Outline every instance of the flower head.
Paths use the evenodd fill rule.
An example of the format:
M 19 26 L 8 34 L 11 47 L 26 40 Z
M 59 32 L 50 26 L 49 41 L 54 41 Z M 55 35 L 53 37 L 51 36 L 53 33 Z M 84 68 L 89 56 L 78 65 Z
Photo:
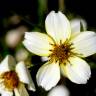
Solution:
M 30 89 L 31 90 L 35 91 L 35 87 L 30 75 L 27 68 L 26 67 L 23 61 L 22 61 L 17 64 L 15 62 L 13 57 L 9 55 L 7 56 L 6 57 L 1 63 L 0 66 L 0 93 L 5 96 L 5 95 L 8 96 L 13 96 L 13 91 L 14 91 L 16 96 L 24 96 L 22 95 L 27 96 L 29 96 L 26 89 L 25 88 L 24 83 L 27 84 Z
M 49 61 L 42 66 L 41 67 L 37 73 L 36 77 L 37 79 L 37 83 L 40 87 L 41 86 L 47 90 L 51 89 L 51 88 L 57 84 L 60 79 L 60 72 L 66 77 L 70 79 L 73 82 L 79 84 L 85 84 L 89 78 L 91 74 L 90 66 L 87 63 L 87 62 L 82 59 L 83 56 L 83 58 L 91 55 L 95 53 L 96 51 L 96 33 L 91 31 L 88 31 L 80 32 L 80 21 L 76 26 L 78 27 L 72 27 L 72 23 L 70 23 L 66 16 L 60 12 L 56 13 L 53 11 L 49 13 L 45 21 L 45 25 L 47 33 L 47 34 L 42 33 L 38 32 L 26 32 L 25 35 L 25 39 L 23 42 L 23 43 L 28 50 L 33 53 L 40 56 L 47 56 Z

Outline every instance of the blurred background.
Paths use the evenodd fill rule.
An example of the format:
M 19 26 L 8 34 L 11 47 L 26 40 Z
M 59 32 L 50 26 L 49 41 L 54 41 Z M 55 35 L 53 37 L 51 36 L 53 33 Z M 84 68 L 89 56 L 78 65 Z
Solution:
M 57 11 L 59 10 L 61 11 L 71 20 L 75 18 L 82 18 L 86 22 L 88 31 L 89 30 L 91 30 L 96 32 L 96 9 L 96 5 L 95 0 L 7 0 L 0 0 L 0 63 L 8 53 L 14 56 L 17 62 L 18 62 L 24 59 L 25 63 L 30 70 L 32 77 L 36 86 L 37 91 L 36 92 L 32 92 L 28 91 L 30 95 L 31 96 L 47 96 L 47 92 L 43 89 L 37 86 L 35 77 L 38 69 L 43 63 L 40 57 L 33 54 L 27 51 L 23 45 L 22 42 L 24 38 L 24 32 L 31 31 L 36 31 L 45 32 L 45 27 L 44 22 L 45 24 L 45 19 L 48 13 L 53 10 Z M 66 86 L 70 93 L 70 96 L 96 96 L 96 54 L 95 54 L 91 56 L 87 58 L 86 59 L 89 64 L 90 64 L 92 71 L 92 75 L 90 79 L 87 84 L 83 85 L 81 85 L 75 84 L 70 81 L 67 79 L 62 77 L 59 83 L 57 84 L 61 84 L 66 85 Z

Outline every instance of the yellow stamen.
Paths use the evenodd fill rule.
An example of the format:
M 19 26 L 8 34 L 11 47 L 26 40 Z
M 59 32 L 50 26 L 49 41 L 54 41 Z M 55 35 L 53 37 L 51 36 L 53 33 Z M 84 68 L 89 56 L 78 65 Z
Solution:
M 7 71 L 9 72 L 5 72 L 2 77 L 4 79 L 4 83 L 5 87 L 9 90 L 13 90 L 14 88 L 18 87 L 19 83 L 19 79 L 16 72 L 12 71 Z
M 66 42 L 65 41 L 63 45 L 61 41 L 60 45 L 55 44 L 51 46 L 53 46 L 53 49 L 49 51 L 51 51 L 52 52 L 49 57 L 51 62 L 55 61 L 55 62 L 59 61 L 59 64 L 64 63 L 62 64 L 66 64 L 66 61 L 70 61 L 68 60 L 69 58 L 70 57 L 74 55 L 77 55 L 71 50 L 75 49 L 71 46 L 73 45 L 67 41 Z

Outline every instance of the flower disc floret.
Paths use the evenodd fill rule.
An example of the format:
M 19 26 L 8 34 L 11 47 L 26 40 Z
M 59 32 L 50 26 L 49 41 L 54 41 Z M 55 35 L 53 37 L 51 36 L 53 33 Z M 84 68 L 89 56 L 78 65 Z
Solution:
M 9 90 L 13 90 L 13 89 L 18 87 L 19 83 L 19 79 L 17 73 L 13 71 L 8 71 L 10 72 L 5 72 L 2 77 L 3 80 L 4 78 L 4 83 L 5 87 Z
M 66 40 L 63 44 L 62 42 L 59 44 L 52 44 L 54 45 L 50 44 L 53 46 L 53 49 L 49 51 L 51 51 L 51 55 L 50 53 L 49 58 L 50 62 L 59 62 L 59 64 L 63 64 L 61 63 L 65 64 L 69 61 L 69 59 L 68 61 L 69 57 L 71 57 L 77 54 L 72 51 L 74 48 L 72 47 L 72 43 L 70 43 L 67 41 Z

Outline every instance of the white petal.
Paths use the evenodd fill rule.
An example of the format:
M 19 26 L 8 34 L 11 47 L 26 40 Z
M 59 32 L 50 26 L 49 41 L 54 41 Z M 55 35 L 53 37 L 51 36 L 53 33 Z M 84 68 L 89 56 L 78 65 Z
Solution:
M 61 73 L 64 77 L 68 77 L 66 76 L 67 74 L 66 73 L 66 69 L 64 68 L 66 68 L 64 64 L 60 64 L 60 69 Z
M 82 25 L 84 31 L 88 30 L 87 29 L 87 22 L 83 19 L 81 19 L 80 22 Z
M 9 91 L 7 91 L 3 90 L 1 94 L 1 96 L 13 96 L 13 92 Z
M 10 70 L 14 70 L 15 66 L 16 63 L 14 59 L 11 55 L 7 55 L 3 61 L 1 62 L 0 67 L 0 73 L 2 73 Z
M 71 26 L 72 37 L 77 36 L 80 32 L 81 28 L 81 24 L 82 26 L 84 30 L 84 32 L 87 28 L 87 24 L 85 20 L 77 18 L 74 18 L 76 19 L 72 19 L 70 22 Z
M 53 42 L 51 38 L 45 34 L 38 32 L 33 32 L 29 33 L 31 32 L 26 32 L 25 35 L 25 41 L 24 39 L 23 43 L 28 50 L 33 53 L 37 55 L 44 56 L 48 56 L 50 52 L 49 50 L 53 47 L 49 44 L 51 44 L 53 43 Z
M 24 83 L 29 84 L 27 85 L 31 87 L 31 90 L 35 91 L 35 87 L 33 81 L 29 72 L 27 68 L 24 63 L 25 62 L 20 61 L 22 62 L 19 62 L 16 66 L 16 71 L 18 74 L 20 81 Z
M 70 63 L 66 64 L 66 65 L 65 67 L 62 63 L 61 68 L 63 70 L 65 70 L 64 73 L 65 71 L 64 76 L 66 73 L 67 78 L 68 78 L 73 82 L 79 84 L 84 84 L 88 82 L 86 81 L 90 78 L 91 72 L 90 67 L 87 63 L 87 62 L 77 57 L 73 57 L 71 58 L 70 59 Z
M 46 89 L 44 90 L 49 90 L 57 84 L 60 78 L 60 73 L 59 64 L 58 63 L 54 64 L 56 63 L 48 64 L 49 63 L 45 64 L 42 66 L 41 67 L 37 73 L 36 77 L 37 81 L 37 83 L 38 85 L 43 87 L 44 88 Z
M 48 57 L 43 56 L 42 58 L 41 56 L 41 60 L 42 62 L 50 60 L 48 58 Z
M 70 21 L 71 27 L 71 33 L 72 31 L 71 37 L 73 37 L 79 34 L 80 32 L 80 20 L 74 19 Z
M 45 23 L 47 33 L 51 36 L 52 36 L 53 39 L 58 43 L 60 43 L 60 40 L 64 41 L 63 42 L 70 37 L 71 32 L 70 23 L 64 14 L 63 14 L 59 11 L 60 12 L 56 13 L 53 11 L 51 11 L 47 17 Z
M 4 83 L 3 85 L 4 80 L 0 80 L 0 92 L 1 94 L 4 88 L 5 88 Z
M 15 95 L 16 96 L 29 96 L 29 95 L 24 85 L 22 84 L 21 83 L 19 87 L 14 89 Z
M 69 96 L 69 92 L 67 88 L 63 85 L 59 85 L 55 87 L 48 93 L 48 96 Z
M 80 35 L 79 35 L 72 40 L 73 45 L 74 49 L 75 52 L 80 54 L 85 57 L 89 56 L 95 53 L 96 53 L 96 33 L 95 32 L 87 31 L 85 32 L 81 32 Z
M 5 89 L 4 91 L 5 87 L 5 86 L 3 82 L 4 82 L 4 80 L 0 80 L 0 94 L 3 93 L 1 94 L 5 93 Z

